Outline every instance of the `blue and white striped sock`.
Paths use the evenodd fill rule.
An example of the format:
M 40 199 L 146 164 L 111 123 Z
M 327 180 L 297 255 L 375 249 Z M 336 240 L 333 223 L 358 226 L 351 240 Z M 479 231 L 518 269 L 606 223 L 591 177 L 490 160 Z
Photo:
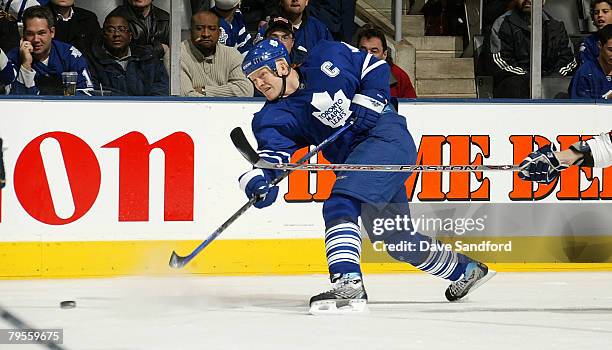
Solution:
M 454 281 L 460 278 L 464 271 L 466 264 L 472 260 L 464 255 L 451 250 L 445 250 L 438 251 L 430 251 L 428 255 L 422 263 L 415 265 L 416 268 L 420 270 L 441 278 L 448 279 Z M 431 239 L 435 242 L 437 240 Z
M 326 230 L 325 237 L 326 256 L 328 263 L 330 275 L 338 273 L 344 274 L 347 273 L 361 273 L 360 266 L 361 242 L 360 229 L 357 224 L 350 222 L 342 222 L 331 227 Z

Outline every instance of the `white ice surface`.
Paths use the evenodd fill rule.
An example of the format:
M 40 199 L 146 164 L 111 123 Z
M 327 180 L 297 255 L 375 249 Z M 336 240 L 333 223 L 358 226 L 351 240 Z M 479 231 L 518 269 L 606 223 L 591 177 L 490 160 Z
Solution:
M 99 279 L 0 281 L 0 306 L 37 328 L 64 328 L 64 348 L 81 350 L 120 349 L 290 349 L 519 349 L 612 349 L 612 273 L 501 273 L 472 294 L 467 301 L 448 304 L 443 295 L 447 282 L 422 274 L 368 275 L 364 280 L 370 299 L 370 314 L 362 316 L 312 316 L 307 314 L 307 303 L 311 295 L 329 287 L 325 276 L 241 277 L 143 277 Z M 0 349 L 43 349 L 33 345 L 0 345 Z M 61 300 L 76 300 L 76 309 L 59 309 Z M 0 328 L 13 328 L 6 321 L 0 318 Z

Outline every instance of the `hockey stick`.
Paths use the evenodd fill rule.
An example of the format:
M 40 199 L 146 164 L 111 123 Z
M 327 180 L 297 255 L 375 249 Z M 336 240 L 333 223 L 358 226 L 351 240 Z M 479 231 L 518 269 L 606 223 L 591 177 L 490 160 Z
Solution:
M 186 256 L 180 256 L 173 250 L 169 263 L 169 266 L 176 269 L 184 267 L 188 263 L 237 219 L 249 209 L 258 199 L 253 197 L 239 209 L 188 255 Z M 352 120 L 340 128 L 333 134 L 323 141 L 305 156 L 298 160 L 297 165 L 305 162 L 330 143 L 334 141 L 342 134 L 354 124 Z M 254 152 L 256 157 L 259 157 L 256 152 L 252 149 L 240 127 L 233 129 L 230 135 L 235 147 L 242 153 L 245 158 L 252 157 L 252 154 L 243 153 L 243 150 Z M 276 185 L 289 175 L 290 171 L 285 171 L 271 182 L 271 186 Z M 244 147 L 245 142 L 248 147 Z
M 3 156 L 3 141 L 1 137 L 0 139 L 0 189 L 4 188 L 6 183 L 5 170 Z
M 439 172 L 443 171 L 450 172 L 498 171 L 519 171 L 523 169 L 519 166 L 515 165 L 387 165 L 365 164 L 314 164 L 292 163 L 272 163 L 262 159 L 249 143 L 244 134 L 235 136 L 243 138 L 233 142 L 241 153 L 254 167 L 259 168 L 289 171 L 298 170 L 321 171 L 329 170 L 342 171 L 357 171 L 380 172 Z

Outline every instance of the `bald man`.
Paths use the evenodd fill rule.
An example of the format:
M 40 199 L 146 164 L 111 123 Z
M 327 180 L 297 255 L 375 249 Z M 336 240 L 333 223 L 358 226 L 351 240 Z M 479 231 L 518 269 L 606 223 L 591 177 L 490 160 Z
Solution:
M 221 33 L 220 24 L 220 19 L 215 13 L 208 11 L 199 11 L 192 16 L 191 23 L 191 38 L 182 42 L 181 59 L 181 95 L 195 97 L 211 96 L 216 97 L 253 97 L 253 86 L 241 71 L 242 56 L 237 49 L 219 43 L 219 37 Z

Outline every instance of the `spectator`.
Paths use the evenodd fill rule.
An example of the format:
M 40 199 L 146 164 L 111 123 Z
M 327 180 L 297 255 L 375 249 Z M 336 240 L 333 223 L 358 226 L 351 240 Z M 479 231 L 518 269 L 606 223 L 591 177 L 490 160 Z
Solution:
M 240 0 L 215 0 L 215 6 L 210 10 L 220 17 L 220 30 L 221 32 L 219 38 L 220 43 L 230 47 L 234 47 L 242 54 L 250 50 L 252 43 L 250 32 L 247 32 L 244 19 L 242 14 L 238 8 L 240 4 Z
M 86 54 L 90 51 L 95 39 L 101 33 L 97 16 L 92 12 L 85 9 L 74 6 L 74 0 L 52 0 L 47 6 L 51 9 L 55 17 L 55 39 L 74 45 L 77 49 Z
M 17 21 L 21 23 L 23 20 L 23 15 L 25 10 L 30 7 L 39 5 L 44 6 L 50 1 L 48 0 L 0 0 L 0 6 L 3 6 L 3 9 L 17 19 Z
M 263 38 L 274 38 L 282 42 L 289 54 L 291 63 L 296 62 L 303 62 L 306 57 L 306 52 L 302 50 L 293 50 L 295 42 L 294 32 L 293 27 L 289 21 L 282 17 L 275 17 L 268 22 L 266 31 Z
M 324 23 L 312 16 L 309 16 L 305 10 L 309 0 L 280 0 L 279 12 L 282 17 L 286 18 L 292 23 L 294 31 L 294 50 L 298 50 L 304 53 L 294 57 L 301 61 L 293 61 L 292 64 L 302 64 L 308 53 L 316 44 L 322 40 L 335 40 Z M 266 28 L 260 28 L 258 38 L 264 38 L 264 33 Z
M 167 96 L 169 92 L 169 78 L 162 61 L 155 57 L 150 47 L 136 47 L 131 50 L 130 45 L 132 37 L 127 19 L 117 14 L 112 14 L 107 16 L 104 22 L 102 39 L 96 42 L 88 56 L 90 69 L 95 87 L 110 91 L 114 95 L 141 96 Z
M 401 98 L 417 98 L 416 93 L 409 77 L 406 72 L 394 63 L 390 55 L 388 55 L 388 47 L 384 33 L 380 29 L 370 26 L 365 26 L 358 34 L 357 41 L 359 49 L 368 52 L 379 59 L 387 62 L 391 68 L 391 73 L 389 79 L 390 88 L 392 97 Z
M 424 16 L 425 22 L 425 36 L 462 36 L 465 44 L 467 41 L 467 34 L 465 4 L 465 0 L 433 0 L 426 1 L 420 11 Z
M 593 0 L 591 3 L 591 17 L 595 26 L 600 30 L 607 25 L 612 23 L 612 0 Z M 599 52 L 599 41 L 597 33 L 595 33 L 585 38 L 580 46 L 578 58 L 581 65 L 585 60 L 590 60 L 594 62 L 598 62 Z
M 310 0 L 309 5 L 310 14 L 325 23 L 336 41 L 352 42 L 354 30 L 354 20 L 356 9 L 356 0 Z
M 18 26 L 15 17 L 0 8 L 0 48 L 5 52 L 9 51 L 15 47 L 19 46 L 20 36 L 18 30 Z
M 597 61 L 585 60 L 573 77 L 569 90 L 571 99 L 583 99 L 581 98 L 594 99 L 603 98 L 612 99 L 612 24 L 608 24 L 601 29 L 596 33 L 599 39 L 598 44 L 599 53 Z
M 24 27 L 24 38 L 19 47 L 12 50 L 6 55 L 0 50 L 0 83 L 11 84 L 11 94 L 34 95 L 44 95 L 63 94 L 63 89 L 61 73 L 66 72 L 78 72 L 77 92 L 88 94 L 92 91 L 92 84 L 85 59 L 79 50 L 73 46 L 53 39 L 55 32 L 53 15 L 49 9 L 41 6 L 33 6 L 24 11 L 23 17 Z
M 278 1 L 262 0 L 242 0 L 240 5 L 244 18 L 247 30 L 251 33 L 256 33 L 261 26 L 265 26 L 269 19 L 277 15 L 275 12 L 277 9 Z
M 208 11 L 199 11 L 191 17 L 191 39 L 182 42 L 181 59 L 181 95 L 194 97 L 209 96 L 221 96 L 225 97 L 236 96 L 253 96 L 253 86 L 241 71 L 242 56 L 237 49 L 219 43 L 220 29 L 220 19 L 215 13 Z
M 515 8 L 507 12 L 496 20 L 492 28 L 489 45 L 490 55 L 493 62 L 492 66 L 494 79 L 494 97 L 519 98 L 530 98 L 529 84 L 531 20 L 531 5 L 530 0 L 515 0 Z M 542 76 L 558 75 L 565 76 L 571 73 L 577 65 L 574 57 L 572 44 L 562 22 L 557 21 L 543 12 L 542 47 Z
M 170 18 L 168 13 L 152 4 L 153 0 L 125 0 L 123 5 L 118 7 L 111 12 L 114 15 L 120 15 L 128 20 L 132 36 L 132 46 L 152 46 L 154 52 L 157 57 L 162 58 L 168 50 L 170 31 L 169 23 Z

